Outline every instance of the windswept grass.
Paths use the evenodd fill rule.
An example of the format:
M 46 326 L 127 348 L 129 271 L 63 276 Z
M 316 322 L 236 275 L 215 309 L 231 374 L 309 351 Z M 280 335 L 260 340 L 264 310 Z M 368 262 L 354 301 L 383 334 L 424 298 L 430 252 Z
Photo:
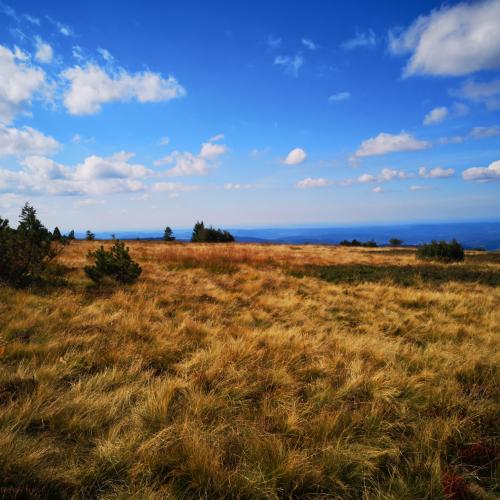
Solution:
M 469 252 L 464 263 L 446 265 L 417 262 L 413 250 L 368 249 L 309 246 L 167 244 L 158 242 L 129 242 L 131 253 L 144 270 L 139 282 L 131 286 L 92 286 L 82 271 L 87 251 L 100 243 L 75 242 L 57 262 L 66 285 L 33 290 L 0 289 L 0 498 L 292 498 L 385 499 L 496 498 L 500 493 L 498 478 L 499 352 L 500 303 L 498 254 Z

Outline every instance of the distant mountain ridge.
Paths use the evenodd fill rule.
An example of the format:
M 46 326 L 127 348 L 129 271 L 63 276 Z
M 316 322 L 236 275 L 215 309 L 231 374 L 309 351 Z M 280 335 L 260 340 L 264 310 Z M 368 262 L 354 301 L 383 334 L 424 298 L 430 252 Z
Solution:
M 468 223 L 407 224 L 380 226 L 352 226 L 285 228 L 281 227 L 248 229 L 228 228 L 238 242 L 275 243 L 302 244 L 308 243 L 325 244 L 337 244 L 344 239 L 375 240 L 378 245 L 387 245 L 390 238 L 399 238 L 407 245 L 417 245 L 436 239 L 450 240 L 455 238 L 466 248 L 483 248 L 489 250 L 495 250 L 500 249 L 500 222 L 466 222 Z M 114 233 L 119 239 L 161 239 L 163 231 L 118 231 Z M 186 241 L 191 238 L 191 229 L 182 229 L 174 231 L 176 238 L 181 241 Z M 108 239 L 112 237 L 112 232 L 96 232 L 96 239 Z M 77 233 L 77 237 L 84 238 L 84 233 Z

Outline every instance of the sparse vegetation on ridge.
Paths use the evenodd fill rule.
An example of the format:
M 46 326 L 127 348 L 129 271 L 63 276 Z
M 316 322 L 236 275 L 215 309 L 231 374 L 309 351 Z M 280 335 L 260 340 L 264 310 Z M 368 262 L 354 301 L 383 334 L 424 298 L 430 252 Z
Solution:
M 466 253 L 465 262 L 450 266 L 416 260 L 414 252 L 376 249 L 309 246 L 166 244 L 160 242 L 129 242 L 132 254 L 144 271 L 135 287 L 90 288 L 83 270 L 88 252 L 98 249 L 97 243 L 81 241 L 70 246 L 56 260 L 66 273 L 69 286 L 42 294 L 0 286 L 0 497 L 12 498 L 366 498 L 443 498 L 458 494 L 487 498 L 497 496 L 498 412 L 500 295 L 498 285 L 500 266 L 497 253 Z M 351 280 L 327 279 L 304 271 L 304 266 L 347 269 L 365 265 L 372 274 Z M 418 279 L 402 286 L 379 268 L 397 271 L 433 269 L 436 275 L 449 268 L 444 280 Z M 455 269 L 494 276 L 493 284 L 451 273 Z M 217 272 L 221 264 L 233 266 L 231 272 Z
M 418 258 L 425 260 L 434 260 L 448 263 L 453 262 L 458 262 L 463 261 L 465 256 L 463 247 L 454 239 L 450 242 L 442 241 L 433 241 L 430 243 L 420 246 L 417 251 Z
M 208 227 L 205 226 L 203 221 L 197 222 L 194 226 L 191 239 L 191 242 L 200 243 L 224 243 L 233 242 L 234 238 L 232 234 L 228 231 L 214 228 L 212 226 Z

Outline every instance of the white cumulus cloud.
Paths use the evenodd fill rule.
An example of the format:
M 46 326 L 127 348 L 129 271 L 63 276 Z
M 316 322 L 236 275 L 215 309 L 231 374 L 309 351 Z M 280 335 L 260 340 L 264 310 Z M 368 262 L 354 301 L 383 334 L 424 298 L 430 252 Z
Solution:
M 376 137 L 368 139 L 362 142 L 355 154 L 355 157 L 363 157 L 388 154 L 389 153 L 403 151 L 413 151 L 425 149 L 431 146 L 430 142 L 418 140 L 410 134 L 402 132 L 396 135 L 385 133 L 379 133 Z
M 410 53 L 411 55 L 404 71 L 405 76 L 417 74 L 444 75 L 463 75 L 486 69 L 500 68 L 500 0 L 487 0 L 468 3 L 462 3 L 452 6 L 446 5 L 440 9 L 432 11 L 428 16 L 419 16 L 407 29 L 398 32 L 393 30 L 389 34 L 389 49 L 396 54 Z
M 310 177 L 299 181 L 296 183 L 296 187 L 300 189 L 313 188 L 325 187 L 330 185 L 331 183 L 330 181 L 324 178 L 310 178 Z
M 49 158 L 39 155 L 28 156 L 20 162 L 22 169 L 16 171 L 0 169 L 0 189 L 15 193 L 30 193 L 60 195 L 87 195 L 91 196 L 118 193 L 142 191 L 145 187 L 143 179 L 152 175 L 152 171 L 142 165 L 129 163 L 132 153 L 120 152 L 108 157 L 100 157 L 95 155 L 85 158 L 83 162 L 73 167 L 56 162 Z
M 462 176 L 464 180 L 468 181 L 487 182 L 496 181 L 500 181 L 500 160 L 490 163 L 488 167 L 475 167 L 467 169 L 462 172 Z
M 449 112 L 447 108 L 443 106 L 444 107 L 438 107 L 433 109 L 424 117 L 423 124 L 428 125 L 439 123 L 441 122 L 448 116 Z
M 159 160 L 154 163 L 158 166 L 169 164 L 173 164 L 172 168 L 166 172 L 166 176 L 179 176 L 202 175 L 207 175 L 211 169 L 215 167 L 218 159 L 228 151 L 227 146 L 223 144 L 212 142 L 215 140 L 221 140 L 224 134 L 219 134 L 213 137 L 208 141 L 202 144 L 199 153 L 175 151 Z
M 98 113 L 104 103 L 115 101 L 126 101 L 134 99 L 142 103 L 164 101 L 184 96 L 186 92 L 174 77 L 163 78 L 160 74 L 147 71 L 131 74 L 122 69 L 118 69 L 112 73 L 98 65 L 90 63 L 83 67 L 77 66 L 64 70 L 61 75 L 69 84 L 64 96 L 64 103 L 70 114 L 79 115 Z
M 60 143 L 50 136 L 47 136 L 36 130 L 30 127 L 26 126 L 21 129 L 7 126 L 0 124 L 0 156 L 27 156 L 37 154 L 45 155 L 56 152 L 60 147 Z
M 284 164 L 289 165 L 294 165 L 299 164 L 305 161 L 307 157 L 307 155 L 305 151 L 301 148 L 295 148 L 291 150 L 283 161 Z
M 425 167 L 421 167 L 419 170 L 419 175 L 424 178 L 446 178 L 453 177 L 455 173 L 455 169 L 451 168 L 446 169 L 442 167 L 437 167 L 429 170 Z
M 45 79 L 45 74 L 43 70 L 27 63 L 28 56 L 18 48 L 14 51 L 4 46 L 0 45 L 0 122 L 6 123 L 10 123 L 16 114 L 21 110 L 23 105 L 30 103 L 37 93 L 43 90 Z

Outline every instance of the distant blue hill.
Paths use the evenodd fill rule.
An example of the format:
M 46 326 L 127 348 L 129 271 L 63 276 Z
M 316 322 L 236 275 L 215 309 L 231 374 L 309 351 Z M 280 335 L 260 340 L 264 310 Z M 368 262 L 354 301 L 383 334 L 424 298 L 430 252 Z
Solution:
M 365 241 L 373 239 L 380 245 L 387 245 L 390 238 L 399 238 L 407 245 L 417 245 L 436 239 L 450 240 L 455 238 L 466 248 L 483 248 L 489 250 L 495 250 L 500 249 L 500 222 L 469 222 L 464 223 L 407 224 L 401 225 L 373 226 L 360 226 L 285 228 L 229 229 L 237 241 L 244 242 L 300 244 L 310 243 L 323 244 L 337 244 L 344 239 Z M 120 231 L 115 233 L 116 237 L 122 239 L 160 239 L 163 231 Z M 173 232 L 178 240 L 190 240 L 191 230 L 186 229 Z M 95 234 L 98 239 L 107 239 L 111 237 L 111 233 L 103 232 Z M 76 236 L 84 238 L 83 233 Z

